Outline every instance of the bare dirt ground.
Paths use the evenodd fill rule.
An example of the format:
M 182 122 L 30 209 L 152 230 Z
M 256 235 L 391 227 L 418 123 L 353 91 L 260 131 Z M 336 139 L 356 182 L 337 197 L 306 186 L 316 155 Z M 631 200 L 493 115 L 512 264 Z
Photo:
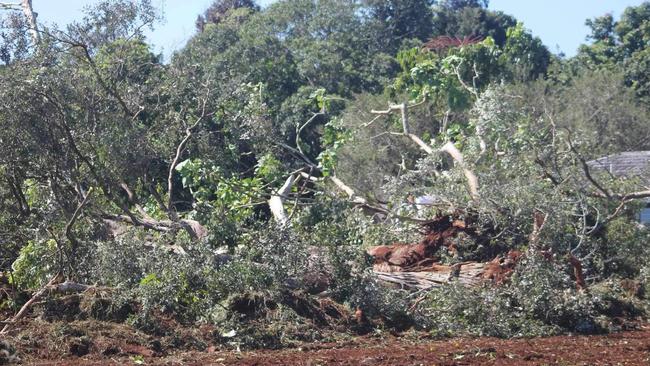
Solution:
M 460 338 L 440 340 L 433 340 L 415 336 L 396 337 L 388 334 L 358 337 L 336 343 L 308 344 L 298 348 L 281 350 L 264 350 L 240 352 L 232 351 L 218 351 L 209 346 L 204 352 L 191 351 L 159 356 L 147 348 L 134 346 L 129 349 L 122 344 L 120 352 L 113 355 L 91 353 L 82 357 L 70 357 L 58 361 L 52 360 L 24 359 L 26 363 L 36 365 L 108 365 L 112 364 L 181 365 L 302 365 L 306 366 L 327 365 L 511 365 L 650 365 L 650 326 L 643 326 L 638 330 L 605 335 L 585 336 L 559 336 L 544 338 L 507 340 L 490 338 Z

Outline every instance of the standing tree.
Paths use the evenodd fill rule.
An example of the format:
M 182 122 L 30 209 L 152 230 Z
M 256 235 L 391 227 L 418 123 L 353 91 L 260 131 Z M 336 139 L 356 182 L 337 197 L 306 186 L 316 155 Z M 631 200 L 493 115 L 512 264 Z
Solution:
M 228 15 L 229 12 L 235 9 L 242 8 L 247 8 L 255 11 L 259 11 L 259 7 L 254 0 L 215 0 L 213 4 L 205 11 L 203 15 L 199 15 L 196 20 L 196 27 L 199 32 L 203 32 L 207 24 L 217 24 L 224 20 Z
M 368 25 L 373 33 L 372 40 L 377 43 L 376 47 L 380 50 L 389 54 L 393 54 L 398 51 L 401 44 L 405 41 L 411 39 L 416 39 L 423 41 L 432 36 L 434 26 L 432 9 L 433 1 L 429 0 L 364 0 L 363 4 L 368 14 Z

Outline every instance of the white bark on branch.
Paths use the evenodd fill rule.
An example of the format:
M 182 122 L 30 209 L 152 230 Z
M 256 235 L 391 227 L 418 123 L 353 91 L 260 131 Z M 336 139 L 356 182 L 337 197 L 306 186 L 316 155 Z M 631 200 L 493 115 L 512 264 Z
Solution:
M 21 4 L 23 12 L 28 22 L 30 28 L 29 29 L 32 39 L 35 45 L 38 45 L 40 42 L 40 35 L 37 24 L 36 20 L 37 14 L 33 10 L 32 4 L 32 0 L 22 0 L 22 4 Z
M 40 42 L 40 35 L 36 21 L 37 15 L 33 10 L 32 4 L 32 0 L 21 0 L 21 3 L 0 3 L 0 9 L 9 10 L 22 10 L 25 17 L 29 26 L 29 31 L 33 42 L 37 46 Z
M 465 176 L 470 194 L 473 200 L 477 200 L 479 197 L 478 189 L 479 185 L 477 177 L 468 167 L 461 152 L 457 149 L 453 143 L 449 142 L 437 151 L 445 152 L 450 155 L 461 168 Z M 370 113 L 382 115 L 388 115 L 395 111 L 399 110 L 401 112 L 402 124 L 403 130 L 401 134 L 409 138 L 428 154 L 435 154 L 435 149 L 425 142 L 415 134 L 410 133 L 408 118 L 408 110 L 409 106 L 405 103 L 397 105 L 392 105 L 386 110 L 379 111 L 374 109 Z
M 285 226 L 288 222 L 288 216 L 284 207 L 284 203 L 285 199 L 291 191 L 291 190 L 296 179 L 295 175 L 290 175 L 287 179 L 283 185 L 268 201 L 269 207 L 277 223 L 281 226 Z
M 177 147 L 175 155 L 169 168 L 168 177 L 168 193 L 167 210 L 169 215 L 172 220 L 176 221 L 177 217 L 173 207 L 173 192 L 174 186 L 173 181 L 174 172 L 176 167 L 179 163 L 186 146 L 190 139 L 193 135 L 194 130 L 198 125 L 204 118 L 206 116 L 205 111 L 205 102 L 203 108 L 202 115 L 198 117 L 194 124 L 186 129 L 186 134 Z
M 449 154 L 458 164 L 462 168 L 467 181 L 469 191 L 473 199 L 476 200 L 479 198 L 478 187 L 478 180 L 476 176 L 473 171 L 468 168 L 464 161 L 462 153 L 457 149 L 453 143 L 447 142 L 439 151 L 443 151 Z
M 345 183 L 335 176 L 331 176 L 330 179 L 338 188 L 347 194 L 349 198 L 353 203 L 360 204 L 366 204 L 368 203 L 366 199 L 362 197 L 356 195 L 355 191 L 350 187 L 345 184 Z

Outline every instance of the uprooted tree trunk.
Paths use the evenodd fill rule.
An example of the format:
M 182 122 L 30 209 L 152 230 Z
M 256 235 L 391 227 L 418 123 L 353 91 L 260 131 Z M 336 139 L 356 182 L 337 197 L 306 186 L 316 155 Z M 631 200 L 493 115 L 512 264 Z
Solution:
M 472 226 L 466 221 L 450 216 L 439 216 L 429 221 L 430 230 L 419 244 L 403 244 L 399 243 L 370 248 L 366 251 L 374 259 L 373 272 L 376 279 L 405 288 L 424 290 L 455 282 L 471 287 L 487 282 L 497 285 L 507 282 L 523 257 L 540 255 L 549 261 L 568 264 L 572 269 L 577 290 L 587 290 L 582 267 L 582 261 L 569 252 L 567 256 L 555 257 L 552 252 L 542 249 L 539 244 L 540 235 L 549 216 L 537 210 L 533 214 L 533 229 L 529 237 L 528 251 L 524 252 L 513 250 L 501 254 L 486 262 L 464 262 L 448 265 L 439 262 L 441 257 L 439 250 L 445 248 L 451 253 L 455 253 L 457 236 L 461 233 L 472 236 L 474 241 L 481 240 L 481 236 L 476 234 L 485 230 Z

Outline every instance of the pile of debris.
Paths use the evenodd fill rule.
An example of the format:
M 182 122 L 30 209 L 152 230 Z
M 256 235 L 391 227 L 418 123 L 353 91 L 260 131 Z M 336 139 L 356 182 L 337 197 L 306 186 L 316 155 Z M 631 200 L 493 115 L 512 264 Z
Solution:
M 422 226 L 424 238 L 418 244 L 407 244 L 397 243 L 390 245 L 373 247 L 367 250 L 368 254 L 374 258 L 373 270 L 378 279 L 409 288 L 425 289 L 455 281 L 468 286 L 475 286 L 487 280 L 499 284 L 508 279 L 522 255 L 520 251 L 511 251 L 503 255 L 498 255 L 488 262 L 469 261 L 456 263 L 451 265 L 441 263 L 441 251 L 445 250 L 452 255 L 456 254 L 458 250 L 457 245 L 459 236 L 465 236 L 474 241 L 479 245 L 487 245 L 488 238 L 482 230 L 469 220 L 458 215 L 441 215 L 429 221 Z

